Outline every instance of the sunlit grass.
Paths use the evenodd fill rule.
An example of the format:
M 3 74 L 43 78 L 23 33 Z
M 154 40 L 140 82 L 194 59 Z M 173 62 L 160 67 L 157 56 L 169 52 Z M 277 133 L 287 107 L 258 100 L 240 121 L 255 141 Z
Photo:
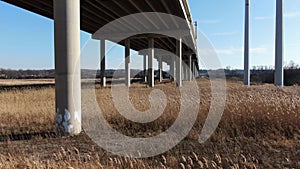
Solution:
M 300 132 L 300 86 L 286 87 L 282 89 L 277 88 L 272 85 L 259 85 L 245 88 L 241 83 L 233 82 L 227 82 L 227 98 L 224 113 L 218 128 L 211 138 L 204 145 L 197 142 L 210 105 L 210 83 L 206 80 L 198 80 L 198 84 L 201 98 L 198 118 L 193 128 L 185 139 L 173 149 L 160 156 L 146 159 L 135 159 L 115 156 L 96 146 L 91 141 L 84 133 L 75 137 L 51 138 L 47 139 L 37 138 L 31 140 L 18 142 L 12 141 L 0 143 L 0 168 L 65 168 L 70 167 L 81 168 L 212 168 L 299 168 Z M 0 114 L 1 134 L 47 131 L 55 129 L 55 117 L 54 88 L 44 88 L 42 89 L 31 89 L 4 91 L 0 91 Z M 179 92 L 173 83 L 163 84 L 155 87 L 164 91 L 168 99 L 168 104 L 162 116 L 155 121 L 148 124 L 138 124 L 127 120 L 117 112 L 112 101 L 111 88 L 101 88 L 97 87 L 96 91 L 98 103 L 106 118 L 115 129 L 124 134 L 136 137 L 149 137 L 161 133 L 172 125 L 178 114 L 179 108 Z M 152 89 L 141 85 L 136 85 L 130 89 L 130 98 L 134 106 L 139 110 L 145 110 L 149 108 L 148 95 Z

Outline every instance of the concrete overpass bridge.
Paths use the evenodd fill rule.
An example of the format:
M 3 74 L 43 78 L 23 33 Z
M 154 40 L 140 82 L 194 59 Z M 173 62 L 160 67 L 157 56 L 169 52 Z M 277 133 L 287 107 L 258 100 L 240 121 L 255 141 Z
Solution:
M 77 134 L 81 132 L 81 99 L 80 66 L 78 59 L 80 56 L 80 29 L 92 34 L 94 39 L 101 39 L 101 64 L 102 84 L 105 85 L 105 40 L 109 40 L 125 46 L 125 56 L 126 85 L 130 87 L 130 49 L 138 51 L 144 56 L 144 72 L 148 68 L 148 83 L 150 87 L 154 87 L 154 67 L 153 60 L 158 58 L 160 71 L 162 71 L 162 62 L 166 62 L 170 67 L 171 73 L 175 75 L 176 83 L 179 88 L 182 84 L 182 75 L 186 76 L 190 81 L 194 76 L 191 75 L 197 72 L 199 68 L 197 52 L 196 33 L 187 0 L 1 0 L 8 3 L 41 15 L 54 20 L 55 56 L 55 66 L 56 76 L 55 80 L 56 102 L 56 123 L 59 132 L 72 135 Z M 168 52 L 159 55 L 155 54 L 155 48 L 161 49 Z M 188 66 L 182 66 L 184 61 Z M 148 65 L 146 65 L 146 60 L 148 56 Z M 108 23 L 110 27 L 105 28 Z M 129 20 L 125 20 L 128 15 Z M 105 29 L 99 31 L 103 27 Z

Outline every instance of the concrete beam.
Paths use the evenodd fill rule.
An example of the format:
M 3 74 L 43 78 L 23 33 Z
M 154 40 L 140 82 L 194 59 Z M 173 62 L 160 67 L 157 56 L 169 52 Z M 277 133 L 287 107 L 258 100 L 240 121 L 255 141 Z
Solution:
M 154 39 L 152 38 L 150 38 L 148 42 L 149 47 L 148 50 L 149 50 L 148 57 L 148 81 L 149 87 L 154 87 L 154 62 L 153 64 L 154 58 Z
M 98 31 L 94 34 L 92 36 L 93 39 L 105 39 L 113 41 L 117 40 L 122 39 L 125 37 L 132 37 L 129 39 L 137 40 L 141 39 L 158 38 L 166 38 L 172 36 L 176 36 L 180 31 L 180 35 L 185 36 L 189 36 L 191 32 L 190 31 L 189 29 L 164 29 L 165 30 L 161 29 L 157 30 L 157 28 L 153 28 L 153 26 L 149 26 L 151 27 L 145 27 L 138 31 L 141 32 L 147 32 L 151 31 L 151 34 L 144 34 L 136 35 L 136 33 L 135 31 L 131 31 L 124 27 L 120 28 L 119 32 L 114 31 L 108 32 L 107 33 L 108 30 L 107 29 L 103 29 L 103 33 L 102 31 Z M 141 18 L 139 19 L 143 19 L 145 18 Z
M 176 83 L 177 87 L 182 87 L 182 38 L 180 38 L 180 39 L 176 41 L 176 54 L 178 58 L 175 60 L 177 60 L 176 63 Z
M 54 26 L 55 58 L 55 73 L 56 115 L 56 122 L 57 130 L 60 134 L 67 135 L 78 135 L 81 131 L 81 86 L 80 63 L 80 0 L 54 0 Z
M 283 64 L 283 0 L 276 0 L 276 26 L 275 45 L 275 85 L 279 87 L 281 87 L 284 85 Z
M 250 0 L 245 0 L 245 26 L 244 48 L 244 85 L 250 86 L 250 75 L 249 58 L 249 22 L 250 4 Z
M 128 87 L 130 87 L 131 83 L 130 72 L 131 71 L 130 66 L 130 41 L 131 40 L 127 39 L 125 41 L 125 85 Z
M 105 74 L 106 64 L 105 49 L 105 40 L 100 40 L 100 60 L 101 58 L 100 62 L 101 74 L 100 72 L 101 80 L 101 85 L 105 87 L 106 85 L 106 79 Z

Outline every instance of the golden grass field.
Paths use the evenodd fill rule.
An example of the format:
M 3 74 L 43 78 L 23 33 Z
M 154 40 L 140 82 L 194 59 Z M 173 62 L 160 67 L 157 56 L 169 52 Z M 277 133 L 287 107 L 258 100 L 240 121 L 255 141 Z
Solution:
M 217 130 L 209 140 L 203 144 L 198 143 L 199 135 L 208 112 L 210 104 L 210 82 L 205 79 L 197 79 L 201 99 L 198 118 L 193 128 L 185 139 L 173 149 L 159 156 L 143 159 L 137 159 L 115 156 L 94 144 L 84 132 L 77 136 L 72 137 L 62 136 L 36 136 L 27 140 L 17 140 L 2 139 L 0 143 L 0 168 L 147 168 L 151 169 L 170 168 L 229 168 L 233 169 L 244 168 L 300 168 L 300 86 L 285 87 L 281 89 L 269 84 L 244 87 L 241 82 L 227 81 L 227 96 L 225 110 Z M 0 90 L 0 135 L 4 138 L 16 134 L 44 133 L 55 131 L 55 102 L 54 87 L 45 87 L 40 89 L 33 88 L 11 89 Z M 155 88 L 163 90 L 168 97 L 168 104 L 162 116 L 155 121 L 148 124 L 139 124 L 128 121 L 117 112 L 112 102 L 110 88 L 96 87 L 97 100 L 107 120 L 115 129 L 127 135 L 137 137 L 148 137 L 162 132 L 172 125 L 178 114 L 179 106 L 178 101 L 179 97 L 178 90 L 173 83 L 158 84 Z M 152 89 L 143 84 L 134 84 L 130 89 L 130 99 L 137 109 L 144 110 L 149 109 L 148 95 Z

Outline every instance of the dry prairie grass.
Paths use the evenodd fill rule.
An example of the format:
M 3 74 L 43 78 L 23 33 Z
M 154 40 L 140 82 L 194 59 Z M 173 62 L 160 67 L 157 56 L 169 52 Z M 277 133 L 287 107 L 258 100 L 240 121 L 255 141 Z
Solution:
M 6 134 L 15 133 L 17 134 L 25 132 L 35 132 L 53 130 L 55 125 L 54 121 L 55 117 L 53 115 L 56 113 L 52 110 L 55 110 L 55 104 L 54 100 L 55 98 L 55 94 L 53 88 L 45 88 L 40 90 L 36 89 L 13 90 L 9 91 L 0 91 L 0 115 L 1 117 L 0 122 L 1 130 L 0 134 Z
M 300 168 L 300 86 L 295 86 L 279 89 L 271 85 L 259 85 L 245 88 L 241 83 L 229 81 L 227 83 L 227 99 L 224 114 L 217 130 L 209 140 L 203 144 L 198 143 L 198 138 L 207 114 L 210 104 L 210 82 L 206 80 L 197 80 L 201 97 L 199 114 L 195 125 L 186 138 L 174 148 L 160 156 L 144 159 L 134 159 L 115 156 L 98 147 L 83 133 L 79 136 L 71 137 L 44 138 L 38 137 L 25 141 L 5 141 L 0 143 L 0 168 L 111 168 L 230 168 Z M 54 88 L 44 88 L 42 89 L 32 89 L 1 91 L 0 98 L 1 134 L 50 131 L 54 131 Z M 178 89 L 174 88 L 174 84 L 158 84 L 156 88 L 163 90 L 167 94 L 168 104 L 163 115 L 155 121 L 147 124 L 139 124 L 128 121 L 118 114 L 111 100 L 110 88 L 97 87 L 96 91 L 98 103 L 111 125 L 119 131 L 127 135 L 138 137 L 149 137 L 162 132 L 168 128 L 176 119 L 179 108 L 178 99 Z M 134 85 L 130 90 L 130 99 L 138 110 L 145 110 L 149 108 L 148 95 L 152 89 L 144 87 L 144 85 Z
M 6 86 L 19 85 L 23 85 L 40 84 L 54 84 L 54 79 L 0 79 L 0 86 Z

